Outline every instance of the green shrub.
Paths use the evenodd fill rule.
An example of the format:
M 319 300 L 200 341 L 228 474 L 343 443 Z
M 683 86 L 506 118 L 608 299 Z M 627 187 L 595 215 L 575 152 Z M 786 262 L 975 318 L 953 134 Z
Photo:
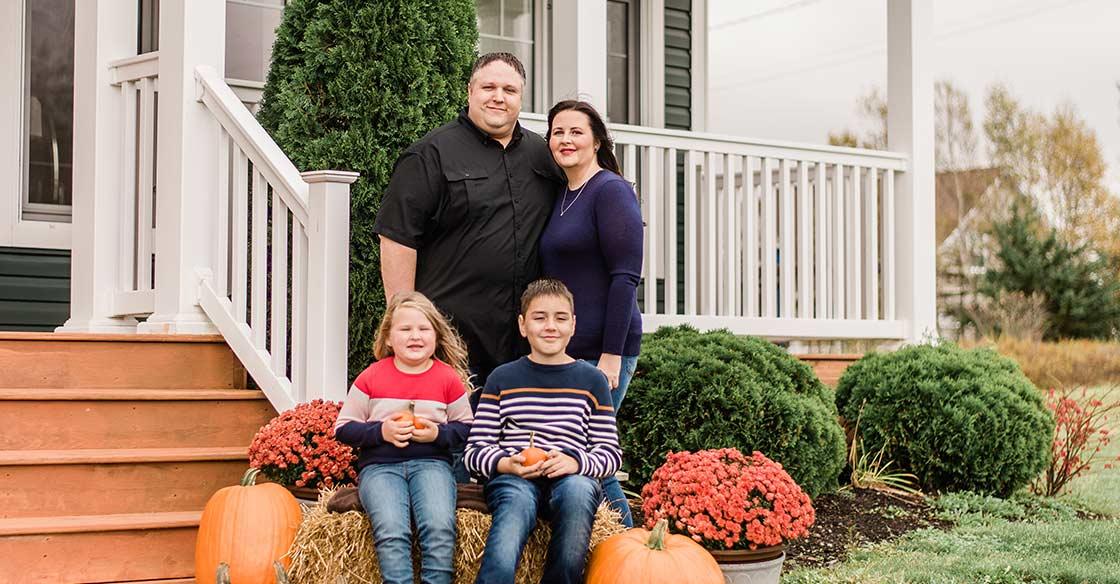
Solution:
M 772 343 L 752 337 L 738 337 L 724 330 L 702 334 L 690 327 L 663 328 L 645 338 L 638 368 L 618 417 L 621 439 L 632 481 L 644 485 L 669 452 L 734 447 L 746 452 L 757 450 L 781 464 L 805 491 L 812 496 L 835 488 L 845 460 L 845 438 L 837 417 L 832 392 L 817 379 L 811 368 Z
M 474 0 L 289 0 L 277 32 L 259 120 L 300 170 L 335 169 L 357 171 L 362 176 L 351 186 L 351 212 L 349 366 L 351 379 L 370 362 L 376 323 L 385 308 L 380 272 L 378 240 L 372 227 L 397 156 L 409 145 L 429 131 L 454 118 L 465 103 L 466 89 L 477 40 Z
M 859 420 L 859 431 L 869 452 L 886 446 L 886 458 L 915 474 L 923 488 L 933 491 L 968 491 L 1005 496 L 1026 485 L 1046 466 L 1054 424 L 1040 394 L 1014 362 L 988 349 L 964 350 L 950 343 L 911 346 L 893 353 L 872 353 L 849 367 L 839 381 L 835 401 L 842 416 L 849 421 Z

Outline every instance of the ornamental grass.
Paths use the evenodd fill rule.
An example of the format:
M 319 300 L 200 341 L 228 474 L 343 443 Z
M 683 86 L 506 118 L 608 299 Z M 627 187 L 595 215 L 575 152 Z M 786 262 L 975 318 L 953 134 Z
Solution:
M 787 541 L 805 536 L 815 520 L 815 513 L 809 497 L 780 465 L 757 451 L 748 456 L 733 448 L 671 453 L 664 464 L 655 471 L 651 480 L 642 490 L 643 503 L 642 508 L 649 529 L 661 518 L 667 518 L 675 531 L 688 535 L 709 550 L 739 550 L 780 545 Z
M 363 512 L 332 513 L 327 510 L 327 502 L 333 494 L 332 488 L 320 492 L 319 503 L 307 509 L 290 552 L 291 562 L 289 573 L 292 584 L 377 584 L 382 582 L 368 518 Z M 477 576 L 491 521 L 490 515 L 460 507 L 457 511 L 457 540 L 453 564 L 455 584 L 472 584 Z M 551 530 L 546 522 L 538 522 L 524 549 L 514 584 L 534 584 L 541 580 Z M 598 509 L 588 549 L 611 536 L 625 531 L 618 513 L 604 504 Z M 414 569 L 419 572 L 419 552 L 414 543 L 413 553 Z

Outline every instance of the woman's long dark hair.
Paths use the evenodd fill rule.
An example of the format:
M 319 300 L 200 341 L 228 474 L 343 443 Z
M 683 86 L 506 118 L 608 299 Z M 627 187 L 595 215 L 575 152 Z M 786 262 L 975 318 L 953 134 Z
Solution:
M 548 112 L 548 137 L 550 141 L 553 128 L 553 123 L 555 116 L 564 111 L 577 111 L 583 113 L 588 117 L 592 134 L 594 138 L 599 144 L 596 156 L 599 166 L 616 174 L 622 176 L 621 170 L 614 152 L 614 143 L 601 116 L 591 104 L 585 101 L 575 100 L 565 100 L 557 103 Z

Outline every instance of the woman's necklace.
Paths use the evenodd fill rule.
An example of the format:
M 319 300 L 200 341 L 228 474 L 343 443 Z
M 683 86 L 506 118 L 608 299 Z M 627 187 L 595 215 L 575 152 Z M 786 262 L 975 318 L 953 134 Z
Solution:
M 597 175 L 600 169 L 597 169 L 583 184 L 576 193 L 576 194 L 571 203 L 567 203 L 567 196 L 571 189 L 566 189 L 563 197 L 559 215 L 560 214 L 561 217 L 574 205 L 592 178 Z

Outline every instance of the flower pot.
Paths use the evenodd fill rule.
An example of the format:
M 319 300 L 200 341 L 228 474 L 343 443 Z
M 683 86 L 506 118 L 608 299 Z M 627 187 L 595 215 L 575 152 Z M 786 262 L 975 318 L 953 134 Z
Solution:
M 298 487 L 290 485 L 283 485 L 297 500 L 301 505 L 310 506 L 317 504 L 319 496 L 319 492 L 318 489 L 306 487 Z
M 719 565 L 723 573 L 726 584 L 778 584 L 785 555 L 785 545 L 780 545 L 750 550 L 716 550 L 710 552 Z

